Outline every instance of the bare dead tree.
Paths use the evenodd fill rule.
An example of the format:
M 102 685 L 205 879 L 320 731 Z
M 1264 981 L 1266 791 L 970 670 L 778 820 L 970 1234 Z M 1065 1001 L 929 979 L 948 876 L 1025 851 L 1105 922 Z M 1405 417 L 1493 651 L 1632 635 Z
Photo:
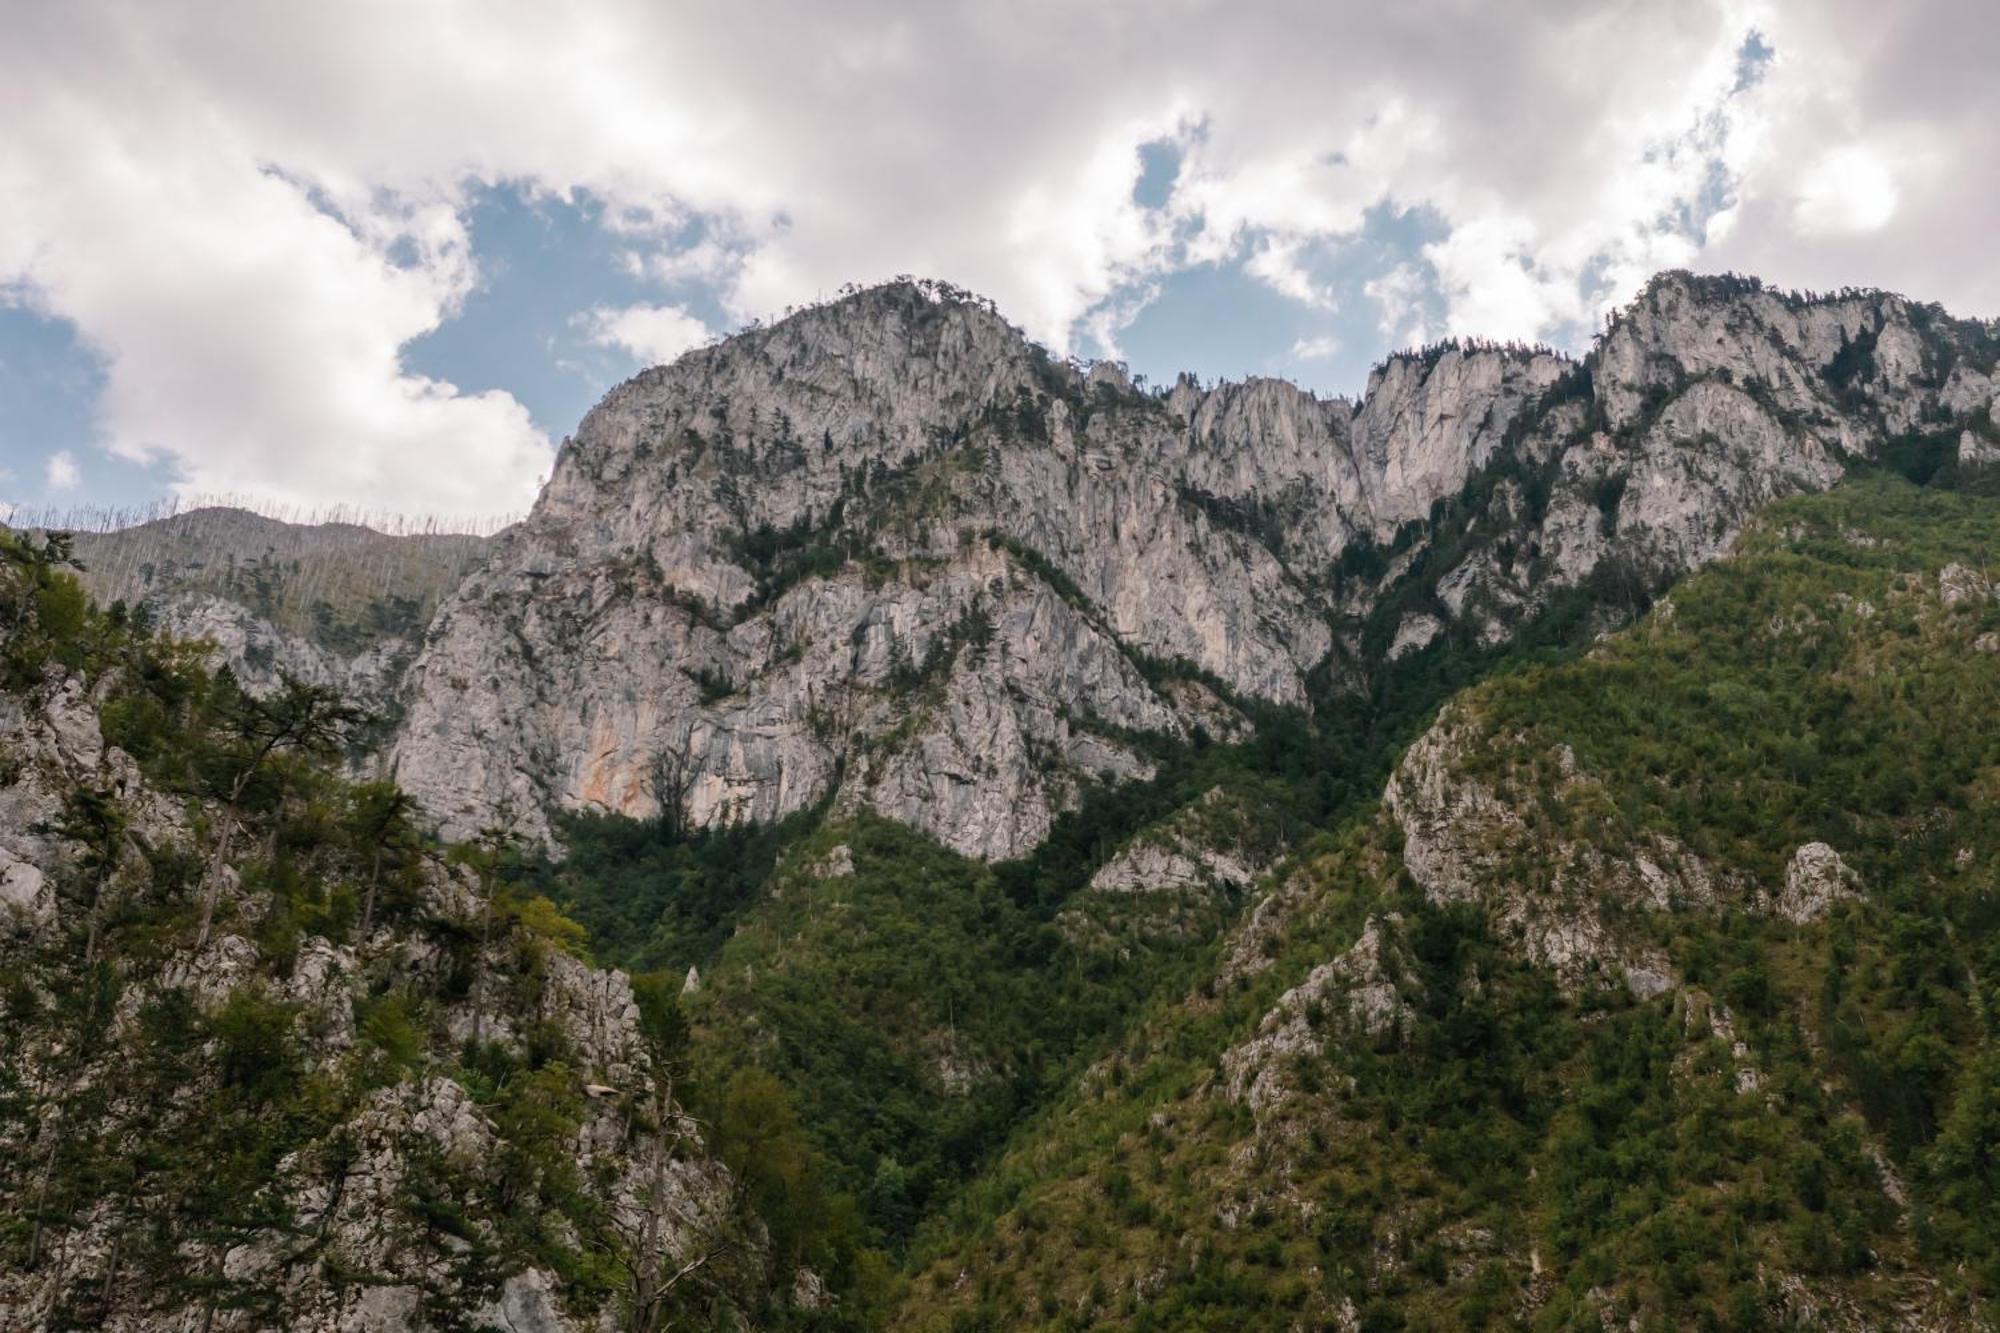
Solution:
M 706 1208 L 686 1206 L 672 1191 L 669 1170 L 676 1157 L 696 1155 L 702 1146 L 698 1123 L 674 1103 L 675 1081 L 670 1062 L 658 1060 L 637 1128 L 647 1138 L 645 1186 L 635 1216 L 613 1216 L 607 1225 L 610 1255 L 625 1275 L 629 1333 L 659 1333 L 669 1327 L 675 1294 L 689 1285 L 715 1281 L 715 1271 L 748 1249 L 748 1238 L 740 1223 L 747 1198 L 742 1183 L 731 1173 L 727 1196 Z M 670 1251 L 671 1232 L 676 1229 L 687 1242 Z
M 663 749 L 653 760 L 650 773 L 644 784 L 645 789 L 659 807 L 660 815 L 671 838 L 678 840 L 687 833 L 687 801 L 697 774 L 690 750 L 690 737 L 684 737 L 679 744 Z

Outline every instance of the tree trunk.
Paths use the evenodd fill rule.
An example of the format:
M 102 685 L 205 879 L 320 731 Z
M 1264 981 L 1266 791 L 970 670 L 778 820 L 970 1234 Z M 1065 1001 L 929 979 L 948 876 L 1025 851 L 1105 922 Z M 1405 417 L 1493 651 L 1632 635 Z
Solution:
M 108 1324 L 114 1301 L 122 1252 L 123 1230 L 114 1235 L 107 1259 L 107 1263 L 99 1300 L 100 1320 Z
M 257 765 L 268 752 L 268 746 L 255 763 L 241 771 L 232 784 L 218 845 L 207 866 L 205 875 L 203 908 L 195 948 L 198 954 L 208 942 L 213 916 L 220 894 L 220 877 L 237 822 L 237 805 Z
M 211 1288 L 205 1302 L 199 1333 L 211 1333 L 216 1310 L 217 1292 L 221 1285 L 224 1273 L 224 1261 L 227 1249 L 218 1249 L 215 1255 Z
M 656 1103 L 656 1118 L 659 1122 L 654 1135 L 644 1220 L 637 1247 L 633 1304 L 633 1333 L 655 1333 L 660 1326 L 664 1293 L 659 1286 L 661 1275 L 660 1234 L 666 1150 L 665 1141 L 665 1102 L 660 1098 Z
M 234 832 L 236 821 L 233 808 L 226 815 L 216 849 L 207 868 L 201 917 L 194 949 L 197 954 L 204 949 L 209 939 L 214 913 L 218 904 L 221 887 L 221 873 Z
M 104 894 L 104 877 L 100 877 L 97 882 L 90 906 L 88 917 L 88 927 L 83 961 L 86 971 L 94 966 L 100 930 L 100 920 L 101 906 Z
M 369 937 L 372 926 L 372 920 L 380 874 L 382 852 L 379 840 L 373 850 L 370 879 L 364 898 L 363 910 L 356 944 L 365 946 Z
M 45 1231 L 49 1194 L 52 1187 L 56 1163 L 62 1141 L 63 1121 L 67 1099 L 66 1094 L 64 1100 L 55 1106 L 50 1127 L 50 1144 L 42 1165 L 36 1193 L 35 1214 L 26 1268 L 32 1270 L 38 1265 Z
M 483 905 L 481 931 L 478 954 L 475 960 L 473 995 L 474 1008 L 473 1041 L 476 1045 L 483 1040 L 485 997 L 486 956 L 491 936 L 493 885 L 483 882 L 485 877 L 482 871 Z

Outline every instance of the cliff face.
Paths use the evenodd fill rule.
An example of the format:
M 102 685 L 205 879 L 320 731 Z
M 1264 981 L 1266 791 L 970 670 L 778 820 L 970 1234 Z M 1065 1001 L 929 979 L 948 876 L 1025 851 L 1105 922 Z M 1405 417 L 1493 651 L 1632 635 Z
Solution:
M 1594 353 L 1519 424 L 1518 460 L 1477 497 L 1456 529 L 1464 552 L 1436 577 L 1431 596 L 1448 618 L 1470 620 L 1489 640 L 1504 637 L 1510 624 L 1557 589 L 1614 571 L 1657 585 L 1723 552 L 1749 515 L 1773 498 L 1828 487 L 1851 463 L 1916 450 L 1932 452 L 1936 464 L 1965 453 L 1969 461 L 1994 435 L 1995 339 L 1989 329 L 1879 292 L 1806 301 L 1735 280 L 1665 275 L 1623 314 Z
M 1746 283 L 1668 275 L 1654 284 L 1583 363 L 1511 349 L 1451 347 L 1390 359 L 1357 406 L 1268 380 L 1144 393 L 1110 365 L 1086 372 L 1048 360 L 989 308 L 948 290 L 902 283 L 864 292 L 652 369 L 614 391 L 583 422 L 534 512 L 444 604 L 408 681 L 408 716 L 395 744 L 397 775 L 456 833 L 498 821 L 545 836 L 551 810 L 602 809 L 643 816 L 676 804 L 698 825 L 777 817 L 828 799 L 881 812 L 983 858 L 1027 850 L 1087 785 L 1146 774 L 1130 733 L 1215 730 L 1218 704 L 1205 688 L 1161 684 L 1188 666 L 1241 696 L 1300 706 L 1322 661 L 1353 679 L 1446 633 L 1497 643 L 1566 589 L 1594 581 L 1649 589 L 1721 552 L 1750 512 L 1776 496 L 1827 487 L 1849 463 L 1934 430 L 1975 451 L 1993 438 L 1993 337 L 1890 295 L 1786 298 Z
M 1124 732 L 1184 733 L 1215 710 L 1200 690 L 1165 693 L 1147 680 L 1145 656 L 1190 658 L 1246 692 L 1296 700 L 1302 673 L 1328 649 L 1329 630 L 1275 556 L 1180 500 L 1168 410 L 1107 374 L 1090 381 L 1045 361 L 988 309 L 902 287 L 880 289 L 654 371 L 615 392 L 585 420 L 534 515 L 445 608 L 412 679 L 410 714 L 396 751 L 401 778 L 455 827 L 507 816 L 536 829 L 550 807 L 598 807 L 645 815 L 674 800 L 699 824 L 782 815 L 835 794 L 931 831 L 959 850 L 1002 857 L 1030 847 L 1083 784 L 1147 772 Z

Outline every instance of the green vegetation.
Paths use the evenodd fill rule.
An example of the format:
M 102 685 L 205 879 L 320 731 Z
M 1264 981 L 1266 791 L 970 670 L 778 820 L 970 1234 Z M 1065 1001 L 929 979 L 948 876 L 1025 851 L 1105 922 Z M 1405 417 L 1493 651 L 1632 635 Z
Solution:
M 1056 952 L 1056 940 L 999 891 L 989 870 L 897 825 L 873 819 L 830 826 L 792 851 L 765 904 L 727 941 L 688 1007 L 704 1064 L 719 1071 L 759 1067 L 777 1073 L 793 1091 L 801 1119 L 828 1159 L 832 1185 L 859 1202 L 875 1242 L 898 1252 L 934 1198 L 975 1169 L 985 1148 L 1003 1135 L 1038 1085 L 1076 1024 L 1061 995 L 1043 991 L 1042 963 Z M 851 871 L 833 874 L 825 863 L 834 857 Z
M 771 876 L 779 854 L 815 824 L 817 811 L 770 824 L 745 824 L 715 830 L 677 831 L 670 820 L 637 821 L 614 815 L 584 814 L 565 817 L 560 829 L 567 851 L 560 864 L 536 858 L 518 867 L 518 873 L 563 906 L 564 912 L 586 927 L 595 955 L 635 972 L 674 971 L 708 963 L 757 900 Z
M 1362 817 L 1298 865 L 1279 921 L 1244 941 L 1267 965 L 1143 1005 L 1124 1035 L 921 1234 L 900 1326 L 1209 1329 L 1351 1320 L 1373 1328 L 1760 1326 L 1800 1315 L 1773 1275 L 1795 1273 L 1865 1326 L 1917 1309 L 1938 1320 L 1991 1318 L 2000 1289 L 1993 980 L 2000 961 L 2000 786 L 1992 722 L 2000 699 L 2000 599 L 1992 594 L 2000 502 L 1869 476 L 1827 495 L 1775 506 L 1728 560 L 1675 588 L 1668 606 L 1586 655 L 1501 671 L 1463 700 L 1478 739 L 1456 763 L 1520 807 L 1538 847 L 1583 844 L 1615 859 L 1672 836 L 1732 888 L 1715 907 L 1606 916 L 1630 950 L 1662 956 L 1681 984 L 1648 1000 L 1618 989 L 1564 991 L 1475 905 L 1431 903 L 1398 868 L 1399 831 L 1382 816 Z M 1354 941 L 1368 916 L 1379 919 L 1402 1017 L 1374 1038 L 1341 1021 L 1339 991 L 1305 1007 L 1313 1043 L 1264 1065 L 1275 1094 L 1251 1101 L 1231 1063 L 1284 993 Z M 1820 839 L 1839 849 L 1865 891 L 1798 926 L 1768 910 L 1796 847 Z M 1481 892 L 1492 903 L 1539 892 L 1533 868 L 1495 867 Z M 1565 761 L 1590 780 L 1564 787 Z
M 866 537 L 847 530 L 842 524 L 843 496 L 817 524 L 805 516 L 781 531 L 765 523 L 737 535 L 728 546 L 732 560 L 749 572 L 757 585 L 753 596 L 735 610 L 739 622 L 773 602 L 801 581 L 832 576 L 853 560 L 864 558 L 871 549 Z

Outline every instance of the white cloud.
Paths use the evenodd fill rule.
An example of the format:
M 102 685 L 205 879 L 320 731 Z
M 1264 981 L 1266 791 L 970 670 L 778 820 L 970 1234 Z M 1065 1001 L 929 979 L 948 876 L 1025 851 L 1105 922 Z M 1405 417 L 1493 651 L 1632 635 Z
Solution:
M 1103 358 L 1116 361 L 1124 357 L 1118 341 L 1120 333 L 1149 305 L 1159 298 L 1160 284 L 1153 282 L 1141 282 L 1130 286 L 1111 295 L 1088 312 L 1081 321 L 1082 331 L 1096 343 L 1098 352 Z
M 1897 193 L 1893 177 L 1883 160 L 1866 146 L 1847 146 L 1823 153 L 1801 177 L 1793 214 L 1801 230 L 1808 235 L 1875 232 L 1888 223 L 1896 211 Z
M 1828 0 L 1820 5 L 1773 4 L 1756 18 L 1776 54 L 1732 143 L 1730 165 L 1739 187 L 1727 234 L 1711 237 L 1701 265 L 1753 273 L 1786 285 L 1824 290 L 1847 285 L 1876 285 L 1943 302 L 1962 315 L 2000 315 L 2000 269 L 1981 256 L 1990 252 L 1994 162 L 2000 162 L 2000 83 L 1992 75 L 2000 56 L 2000 9 L 1934 2 L 1884 6 L 1860 0 Z
M 703 322 L 676 306 L 640 304 L 621 309 L 595 308 L 585 320 L 589 338 L 599 345 L 621 348 L 646 364 L 664 364 L 711 340 L 713 335 Z
M 1281 294 L 1308 307 L 1328 312 L 1337 309 L 1337 302 L 1332 293 L 1314 279 L 1301 257 L 1305 241 L 1298 237 L 1267 237 L 1253 250 L 1244 266 L 1246 272 Z
M 1302 360 L 1323 360 L 1333 356 L 1340 350 L 1340 342 L 1329 334 L 1310 338 L 1302 338 L 1295 341 L 1291 349 L 1291 354 L 1294 358 Z
M 80 483 L 81 478 L 79 469 L 72 453 L 66 449 L 51 455 L 47 460 L 45 470 L 45 481 L 48 488 L 55 491 L 65 491 L 73 489 Z
M 1449 233 L 1419 256 L 1388 255 L 1370 288 L 1398 334 L 1539 335 L 1584 326 L 1665 263 L 1738 267 L 1793 286 L 1877 282 L 1974 313 L 2000 312 L 2000 269 L 1990 264 L 1991 162 L 2000 161 L 2000 84 L 1991 78 L 2000 13 L 1935 1 L 1757 0 L 1414 6 L 1192 0 L 1169 16 L 1139 6 L 981 3 L 725 6 L 621 0 L 553 7 L 522 0 L 369 0 L 341 6 L 77 3 L 10 6 L 0 57 L 0 285 L 21 281 L 107 358 L 103 419 L 112 448 L 133 458 L 170 454 L 190 488 L 415 509 L 517 509 L 550 459 L 547 443 L 507 394 L 466 392 L 406 371 L 401 349 L 455 312 L 479 277 L 462 216 L 472 182 L 597 195 L 634 272 L 658 283 L 706 285 L 734 316 L 768 315 L 854 282 L 922 272 L 974 287 L 1058 349 L 1088 330 L 1106 347 L 1155 282 L 1190 263 L 1231 262 L 1309 306 L 1330 299 L 1303 262 L 1358 236 L 1371 207 L 1421 208 Z M 1182 154 L 1171 196 L 1159 209 L 1135 204 L 1139 144 L 1164 140 Z M 1754 86 L 1739 87 L 1738 49 L 1754 27 L 1777 53 Z M 644 335 L 635 317 L 626 346 L 672 347 L 671 320 Z M 678 256 L 669 240 L 699 222 L 704 240 Z M 1436 330 L 1411 292 L 1442 294 Z
M 402 369 L 400 348 L 453 312 L 475 278 L 463 226 L 450 200 L 389 192 L 331 178 L 315 197 L 257 148 L 255 116 L 237 119 L 184 81 L 169 52 L 151 53 L 143 23 L 108 42 L 101 63 L 66 45 L 58 12 L 43 10 L 25 18 L 39 63 L 10 41 L 0 97 L 10 129 L 0 141 L 0 188 L 14 203 L 0 219 L 0 277 L 25 280 L 46 310 L 72 321 L 106 361 L 107 379 L 99 409 L 111 451 L 136 461 L 172 454 L 190 493 L 239 493 L 311 507 L 341 502 L 455 514 L 523 507 L 549 462 L 548 444 L 517 402 L 502 392 L 471 394 Z M 76 80 L 94 68 L 100 76 L 87 87 Z
M 691 283 L 719 283 L 731 280 L 742 265 L 744 250 L 741 246 L 726 245 L 712 237 L 704 237 L 694 245 L 681 249 L 627 250 L 619 256 L 627 272 L 633 277 L 663 286 Z
M 1426 275 L 1415 264 L 1399 265 L 1365 284 L 1365 292 L 1380 308 L 1379 331 L 1392 347 L 1420 345 L 1431 340 L 1431 333 L 1421 301 L 1427 285 Z

